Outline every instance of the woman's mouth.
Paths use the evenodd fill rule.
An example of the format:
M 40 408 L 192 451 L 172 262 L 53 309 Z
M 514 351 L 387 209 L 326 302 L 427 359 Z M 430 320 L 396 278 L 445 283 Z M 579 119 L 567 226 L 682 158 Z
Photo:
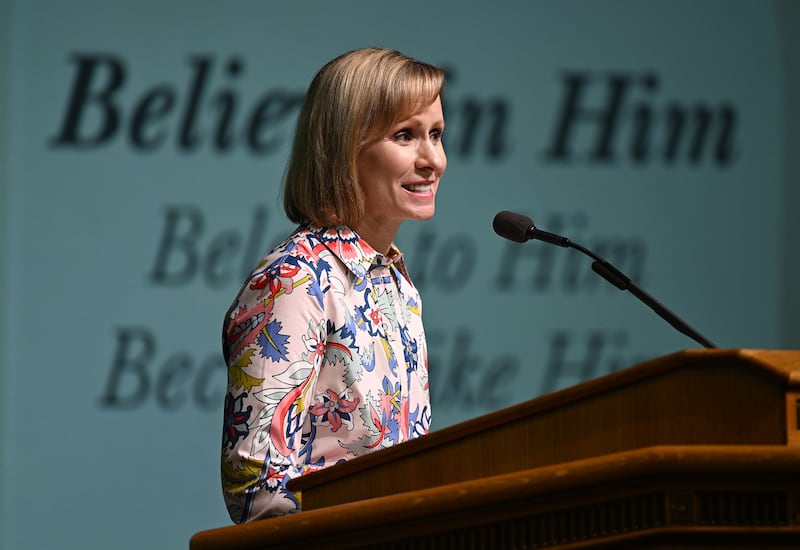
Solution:
M 409 191 L 416 193 L 421 193 L 428 192 L 433 188 L 433 183 L 422 183 L 418 184 L 411 184 L 403 185 L 403 188 Z

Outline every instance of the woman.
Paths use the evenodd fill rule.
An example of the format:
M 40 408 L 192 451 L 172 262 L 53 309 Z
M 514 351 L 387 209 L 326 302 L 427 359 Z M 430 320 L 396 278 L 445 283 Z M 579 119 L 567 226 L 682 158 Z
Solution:
M 433 215 L 436 190 L 447 163 L 441 139 L 444 128 L 441 98 L 444 81 L 442 70 L 390 50 L 373 48 L 349 52 L 327 63 L 312 81 L 301 110 L 285 180 L 284 205 L 288 218 L 300 226 L 259 264 L 229 309 L 223 329 L 223 349 L 230 376 L 226 398 L 222 459 L 223 490 L 230 515 L 236 523 L 299 510 L 299 501 L 285 486 L 291 478 L 426 434 L 430 424 L 427 357 L 419 294 L 411 282 L 401 254 L 392 242 L 403 220 L 425 220 Z

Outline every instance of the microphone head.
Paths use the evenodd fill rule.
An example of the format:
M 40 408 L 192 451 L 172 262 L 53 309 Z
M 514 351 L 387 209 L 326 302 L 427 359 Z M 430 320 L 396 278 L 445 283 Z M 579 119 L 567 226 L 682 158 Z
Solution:
M 501 211 L 494 217 L 493 224 L 493 229 L 499 236 L 516 242 L 523 243 L 530 239 L 528 234 L 530 228 L 534 227 L 533 220 L 524 215 L 508 211 Z

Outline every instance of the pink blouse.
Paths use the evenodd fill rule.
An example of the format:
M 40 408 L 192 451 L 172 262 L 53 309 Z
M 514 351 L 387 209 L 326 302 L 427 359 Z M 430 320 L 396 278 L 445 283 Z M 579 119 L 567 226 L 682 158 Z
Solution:
M 389 256 L 381 255 L 347 227 L 327 228 L 301 227 L 266 257 L 254 271 L 227 312 L 223 330 L 223 350 L 228 368 L 228 386 L 225 403 L 221 469 L 224 496 L 231 518 L 237 523 L 299 510 L 299 501 L 285 486 L 291 478 L 428 433 L 430 422 L 427 355 L 419 293 L 410 281 L 401 254 L 394 246 Z

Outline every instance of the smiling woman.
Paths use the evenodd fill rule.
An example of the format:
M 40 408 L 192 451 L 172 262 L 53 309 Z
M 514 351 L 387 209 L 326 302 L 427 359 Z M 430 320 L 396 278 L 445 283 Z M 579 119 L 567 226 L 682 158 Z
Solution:
M 447 163 L 441 139 L 444 127 L 441 99 L 444 71 L 391 50 L 371 48 L 343 54 L 323 67 L 311 83 L 299 119 L 285 183 L 284 204 L 288 218 L 300 226 L 263 260 L 248 278 L 227 313 L 223 329 L 223 350 L 228 368 L 228 389 L 225 401 L 222 464 L 223 489 L 230 516 L 236 523 L 300 510 L 298 498 L 285 488 L 288 479 L 426 434 L 431 420 L 428 378 L 428 355 L 421 315 L 421 301 L 393 239 L 403 220 L 424 220 L 434 215 L 435 195 Z
M 359 181 L 365 197 L 365 214 L 355 225 L 355 230 L 377 250 L 384 252 L 388 250 L 401 223 L 406 219 L 417 220 L 429 219 L 434 213 L 436 192 L 440 178 L 446 167 L 446 158 L 442 143 L 442 135 L 444 128 L 441 100 L 438 96 L 431 104 L 422 111 L 393 125 L 385 134 L 381 133 L 371 139 L 360 151 L 357 164 Z

